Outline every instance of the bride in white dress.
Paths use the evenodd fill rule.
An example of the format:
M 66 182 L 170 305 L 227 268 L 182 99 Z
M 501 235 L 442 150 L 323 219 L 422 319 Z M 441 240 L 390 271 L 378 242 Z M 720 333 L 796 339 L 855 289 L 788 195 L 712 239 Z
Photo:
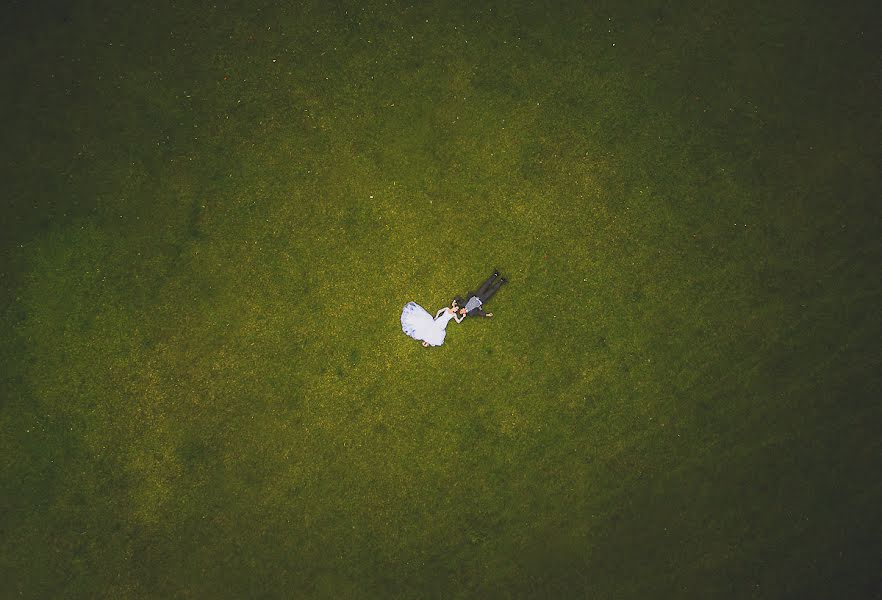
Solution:
M 414 302 L 409 302 L 404 308 L 401 316 L 402 330 L 409 336 L 417 340 L 421 340 L 424 347 L 442 345 L 445 338 L 447 325 L 452 318 L 459 324 L 465 316 L 459 316 L 456 310 L 456 303 L 454 302 L 451 307 L 446 307 L 439 310 L 433 319 L 430 313 Z

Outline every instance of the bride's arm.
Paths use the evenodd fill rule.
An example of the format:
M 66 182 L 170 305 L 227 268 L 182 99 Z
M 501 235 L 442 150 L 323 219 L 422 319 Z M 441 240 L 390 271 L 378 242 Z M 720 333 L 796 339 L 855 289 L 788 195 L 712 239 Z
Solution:
M 464 320 L 465 316 L 460 316 L 457 314 L 454 315 L 454 319 L 457 323 L 461 323 Z
M 437 319 L 446 309 L 446 307 L 442 308 L 436 313 L 435 319 Z

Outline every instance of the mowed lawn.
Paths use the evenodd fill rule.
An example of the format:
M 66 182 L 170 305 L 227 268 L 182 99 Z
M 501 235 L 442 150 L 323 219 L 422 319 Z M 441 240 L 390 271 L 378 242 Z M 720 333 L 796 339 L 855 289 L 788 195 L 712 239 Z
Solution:
M 133 7 L 103 1 L 19 3 L 4 16 L 2 74 L 2 376 L 0 390 L 0 596 L 29 598 L 872 598 L 880 587 L 880 333 L 880 45 L 872 27 L 879 9 L 854 3 L 836 9 L 791 2 L 712 2 L 689 3 L 430 2 L 154 3 Z M 496 266 L 511 281 L 488 304 L 495 318 L 451 323 L 444 346 L 426 349 L 400 332 L 400 309 L 411 299 L 433 312 L 481 282 Z

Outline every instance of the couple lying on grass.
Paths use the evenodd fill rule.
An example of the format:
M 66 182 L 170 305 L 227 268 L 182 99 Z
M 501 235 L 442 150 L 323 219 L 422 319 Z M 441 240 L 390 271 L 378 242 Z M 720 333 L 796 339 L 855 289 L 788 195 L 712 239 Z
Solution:
M 442 345 L 445 338 L 447 325 L 451 319 L 460 324 L 467 316 L 493 317 L 492 313 L 485 312 L 482 307 L 508 279 L 499 276 L 499 272 L 496 268 L 489 278 L 479 287 L 477 292 L 470 292 L 465 296 L 469 299 L 464 302 L 462 297 L 456 295 L 450 305 L 439 310 L 433 318 L 429 312 L 414 302 L 410 302 L 405 305 L 401 317 L 402 330 L 412 338 L 422 342 L 423 347 Z

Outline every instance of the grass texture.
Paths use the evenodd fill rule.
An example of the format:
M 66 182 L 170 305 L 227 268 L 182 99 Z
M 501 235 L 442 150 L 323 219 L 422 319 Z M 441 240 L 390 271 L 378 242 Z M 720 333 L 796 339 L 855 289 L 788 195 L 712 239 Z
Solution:
M 2 19 L 7 51 L 0 60 L 4 133 L 0 441 L 0 595 L 12 598 L 867 598 L 880 589 L 880 281 L 880 51 L 874 5 L 791 2 L 329 2 L 157 2 L 129 4 L 84 1 L 16 3 Z M 411 299 L 433 312 L 480 282 L 496 265 L 510 281 L 488 304 L 495 318 L 450 325 L 444 346 L 426 349 L 400 332 L 399 311 Z

